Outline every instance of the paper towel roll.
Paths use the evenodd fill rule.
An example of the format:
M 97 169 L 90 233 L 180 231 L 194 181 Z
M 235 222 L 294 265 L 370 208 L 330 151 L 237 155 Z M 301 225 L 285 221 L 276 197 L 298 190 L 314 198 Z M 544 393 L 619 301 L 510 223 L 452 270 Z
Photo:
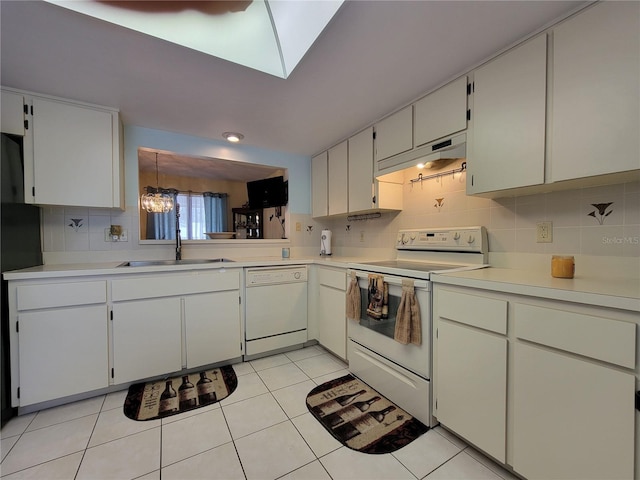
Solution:
M 331 240 L 332 232 L 329 230 L 322 230 L 321 235 L 321 243 L 320 254 L 323 255 L 331 255 Z

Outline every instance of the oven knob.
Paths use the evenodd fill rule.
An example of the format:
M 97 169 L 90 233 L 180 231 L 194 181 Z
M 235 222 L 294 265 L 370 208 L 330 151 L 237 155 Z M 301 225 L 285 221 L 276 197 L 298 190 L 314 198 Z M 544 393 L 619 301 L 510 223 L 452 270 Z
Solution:
M 300 279 L 301 275 L 301 273 L 299 272 L 295 272 L 294 274 L 294 278 L 297 280 L 298 279 Z
M 458 240 L 460 239 L 460 234 L 459 232 L 455 232 L 453 236 L 453 239 L 457 241 Z
M 402 236 L 402 240 L 401 241 L 403 245 L 407 243 L 408 243 L 408 237 L 403 232 Z
M 467 242 L 470 244 L 474 243 L 475 239 L 473 235 L 469 235 Z
M 410 236 L 411 242 L 413 242 L 416 238 L 416 234 L 414 233 L 413 232 Z

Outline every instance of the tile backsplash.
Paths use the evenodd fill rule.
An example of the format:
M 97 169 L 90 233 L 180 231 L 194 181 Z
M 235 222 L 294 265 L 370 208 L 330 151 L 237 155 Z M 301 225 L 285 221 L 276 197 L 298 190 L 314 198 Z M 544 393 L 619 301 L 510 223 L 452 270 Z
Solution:
M 488 229 L 490 251 L 504 253 L 527 253 L 639 257 L 640 253 L 640 182 L 609 185 L 540 194 L 509 197 L 495 200 L 465 195 L 466 172 L 412 183 L 406 179 L 403 188 L 403 211 L 396 214 L 385 213 L 378 219 L 348 222 L 346 218 L 329 220 L 323 224 L 333 231 L 333 250 L 343 248 L 351 252 L 368 247 L 393 247 L 397 230 L 418 227 L 451 227 L 469 225 L 483 225 Z M 552 243 L 536 243 L 536 223 L 542 221 L 552 221 Z
M 451 227 L 467 225 L 485 225 L 488 231 L 490 252 L 499 253 L 563 254 L 576 255 L 640 257 L 640 182 L 609 185 L 491 200 L 465 195 L 466 172 L 410 183 L 408 174 L 403 186 L 404 209 L 400 212 L 383 213 L 380 218 L 360 221 L 350 221 L 346 218 L 315 220 L 308 214 L 290 214 L 288 235 L 293 254 L 315 255 L 319 253 L 321 229 L 332 229 L 334 255 L 359 256 L 375 251 L 393 254 L 396 232 L 403 228 L 426 227 Z M 153 256 L 171 257 L 173 249 L 166 245 L 139 245 L 138 213 L 136 207 L 130 207 L 125 211 L 102 209 L 51 207 L 43 207 L 43 249 L 46 263 L 63 263 L 93 261 L 108 261 Z M 120 225 L 129 232 L 128 242 L 105 242 L 103 231 L 111 225 Z M 245 247 L 232 249 L 236 256 L 279 255 L 280 246 L 272 246 L 266 249 Z M 536 243 L 536 222 L 552 221 L 552 243 Z M 220 254 L 222 246 L 197 247 L 200 254 L 208 254 L 207 248 Z M 455 164 L 444 169 L 457 168 Z

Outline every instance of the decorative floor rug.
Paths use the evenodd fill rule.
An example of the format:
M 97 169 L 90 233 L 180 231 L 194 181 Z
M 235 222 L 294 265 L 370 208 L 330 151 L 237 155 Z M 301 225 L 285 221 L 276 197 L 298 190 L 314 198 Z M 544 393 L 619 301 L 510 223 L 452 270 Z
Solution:
M 365 453 L 376 454 L 390 453 L 408 444 L 429 430 L 429 428 L 357 378 L 350 374 L 325 383 L 314 388 L 307 396 L 306 403 L 310 412 L 336 439 L 349 448 Z
M 237 378 L 232 366 L 224 366 L 219 368 L 209 369 L 203 371 L 157 381 L 134 384 L 130 386 L 124 405 L 124 414 L 130 419 L 142 421 L 166 417 L 202 407 L 219 401 L 230 395 L 237 388 Z

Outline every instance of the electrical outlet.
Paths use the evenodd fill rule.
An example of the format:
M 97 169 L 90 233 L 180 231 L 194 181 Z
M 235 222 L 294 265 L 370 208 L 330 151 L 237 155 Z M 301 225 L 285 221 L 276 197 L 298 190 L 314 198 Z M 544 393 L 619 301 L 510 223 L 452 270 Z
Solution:
M 538 222 L 536 226 L 536 243 L 552 243 L 553 233 L 552 222 L 548 221 Z
M 295 230 L 298 232 L 302 231 L 301 230 L 301 222 L 296 222 Z
M 107 242 L 128 242 L 128 230 L 124 229 L 120 229 L 120 234 L 116 235 L 112 234 L 112 228 L 104 228 L 104 236 L 105 234 L 104 241 Z
M 360 242 L 364 242 L 365 240 L 365 233 L 364 231 L 360 231 Z

